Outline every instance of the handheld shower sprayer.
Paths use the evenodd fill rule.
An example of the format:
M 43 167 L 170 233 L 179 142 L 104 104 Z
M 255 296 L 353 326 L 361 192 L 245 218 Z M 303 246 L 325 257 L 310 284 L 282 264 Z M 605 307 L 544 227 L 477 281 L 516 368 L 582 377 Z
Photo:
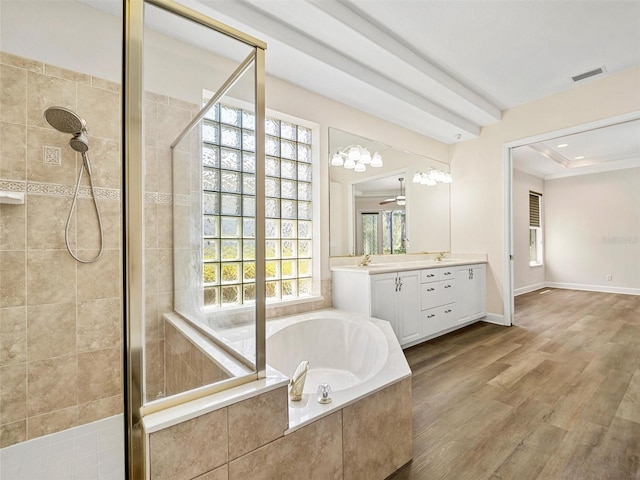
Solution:
M 95 195 L 95 191 L 88 153 L 89 148 L 88 133 L 86 121 L 74 112 L 66 108 L 57 106 L 53 106 L 46 109 L 44 113 L 44 118 L 52 127 L 60 132 L 73 135 L 68 144 L 72 149 L 82 155 L 82 163 L 78 177 L 72 203 L 66 225 L 65 232 L 65 241 L 67 249 L 71 256 L 77 261 L 83 263 L 93 263 L 99 259 L 103 252 L 103 229 L 100 212 Z M 71 220 L 77 201 L 82 175 L 85 169 L 89 178 L 94 205 L 99 224 L 100 236 L 100 249 L 98 255 L 92 259 L 88 260 L 82 259 L 72 252 L 69 243 L 69 231 Z

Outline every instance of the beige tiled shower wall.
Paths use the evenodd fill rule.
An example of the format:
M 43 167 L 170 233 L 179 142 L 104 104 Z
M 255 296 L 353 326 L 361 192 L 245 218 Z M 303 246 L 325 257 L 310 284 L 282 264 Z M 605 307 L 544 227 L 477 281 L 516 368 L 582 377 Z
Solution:
M 208 355 L 201 350 L 169 322 L 165 319 L 165 357 L 166 395 L 172 395 L 230 378 Z
M 145 262 L 146 288 L 146 314 L 145 329 L 146 399 L 149 401 L 166 396 L 165 339 L 163 313 L 173 311 L 174 300 L 173 295 L 174 284 L 173 277 L 173 208 L 174 174 L 179 180 L 184 174 L 189 175 L 189 165 L 185 165 L 185 169 L 174 172 L 172 166 L 172 156 L 170 146 L 198 110 L 198 106 L 190 103 L 155 93 L 147 92 L 144 99 L 145 143 Z
M 24 192 L 27 199 L 23 205 L 0 205 L 0 443 L 1 447 L 113 415 L 122 412 L 121 323 L 121 221 L 120 86 L 98 78 L 0 52 L 0 190 Z M 54 105 L 70 108 L 86 119 L 89 129 L 90 155 L 96 191 L 104 225 L 104 255 L 95 264 L 79 264 L 65 250 L 64 232 L 76 180 L 82 160 L 68 145 L 69 135 L 56 132 L 43 119 L 43 110 Z M 70 245 L 82 258 L 94 257 L 99 247 L 98 225 L 85 176 L 81 193 L 71 225 Z

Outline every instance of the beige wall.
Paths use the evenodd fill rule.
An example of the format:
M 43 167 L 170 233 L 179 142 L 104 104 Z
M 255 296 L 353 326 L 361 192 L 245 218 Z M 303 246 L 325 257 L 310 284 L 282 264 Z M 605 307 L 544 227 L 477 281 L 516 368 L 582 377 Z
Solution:
M 513 232 L 514 254 L 514 292 L 518 294 L 527 292 L 543 286 L 545 279 L 545 265 L 533 267 L 529 265 L 529 190 L 543 194 L 543 209 L 546 201 L 544 194 L 544 183 L 542 179 L 518 170 L 513 170 Z M 545 217 L 543 212 L 542 221 L 545 229 Z
M 504 277 L 504 183 L 503 144 L 536 135 L 600 120 L 640 110 L 640 68 L 632 68 L 616 74 L 504 112 L 501 123 L 483 128 L 479 138 L 450 147 L 450 160 L 454 181 L 452 185 L 452 250 L 460 252 L 487 252 L 489 261 L 487 276 L 487 304 L 488 312 L 501 315 L 503 311 Z
M 0 52 L 0 114 L 2 141 L 0 156 L 0 189 L 27 192 L 24 205 L 0 205 L 0 411 L 1 447 L 122 412 L 121 375 L 121 299 L 120 94 L 118 84 Z M 104 254 L 95 264 L 79 264 L 65 250 L 64 232 L 76 180 L 82 160 L 68 145 L 69 136 L 56 131 L 45 123 L 42 112 L 51 105 L 60 105 L 76 111 L 87 120 L 90 130 L 90 155 L 96 190 L 104 227 Z M 98 225 L 85 178 L 71 226 L 70 244 L 81 258 L 93 258 L 99 247 Z M 44 146 L 59 148 L 60 163 L 44 163 Z
M 640 168 L 634 168 L 551 180 L 546 181 L 544 203 L 547 272 L 546 281 L 552 285 L 585 288 L 617 289 L 621 292 L 640 293 Z M 607 275 L 612 275 L 612 281 L 607 280 Z

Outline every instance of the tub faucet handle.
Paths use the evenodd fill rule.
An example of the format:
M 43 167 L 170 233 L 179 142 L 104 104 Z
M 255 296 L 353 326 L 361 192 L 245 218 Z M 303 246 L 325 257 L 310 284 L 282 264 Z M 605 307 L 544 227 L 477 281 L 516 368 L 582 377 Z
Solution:
M 329 384 L 324 383 L 319 385 L 317 391 L 317 396 L 318 394 L 317 400 L 319 403 L 326 404 L 330 403 L 332 400 L 331 396 L 332 390 Z

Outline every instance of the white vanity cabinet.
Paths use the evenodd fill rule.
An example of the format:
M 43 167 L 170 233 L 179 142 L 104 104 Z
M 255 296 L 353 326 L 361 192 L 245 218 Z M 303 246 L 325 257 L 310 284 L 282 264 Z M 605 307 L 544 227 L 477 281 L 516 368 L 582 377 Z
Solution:
M 389 321 L 402 347 L 410 346 L 456 329 L 486 315 L 486 282 L 485 278 L 486 266 L 482 264 L 456 264 L 451 266 L 391 271 L 393 269 L 381 267 L 371 268 L 346 267 L 333 269 L 332 275 L 333 307 L 355 312 Z

